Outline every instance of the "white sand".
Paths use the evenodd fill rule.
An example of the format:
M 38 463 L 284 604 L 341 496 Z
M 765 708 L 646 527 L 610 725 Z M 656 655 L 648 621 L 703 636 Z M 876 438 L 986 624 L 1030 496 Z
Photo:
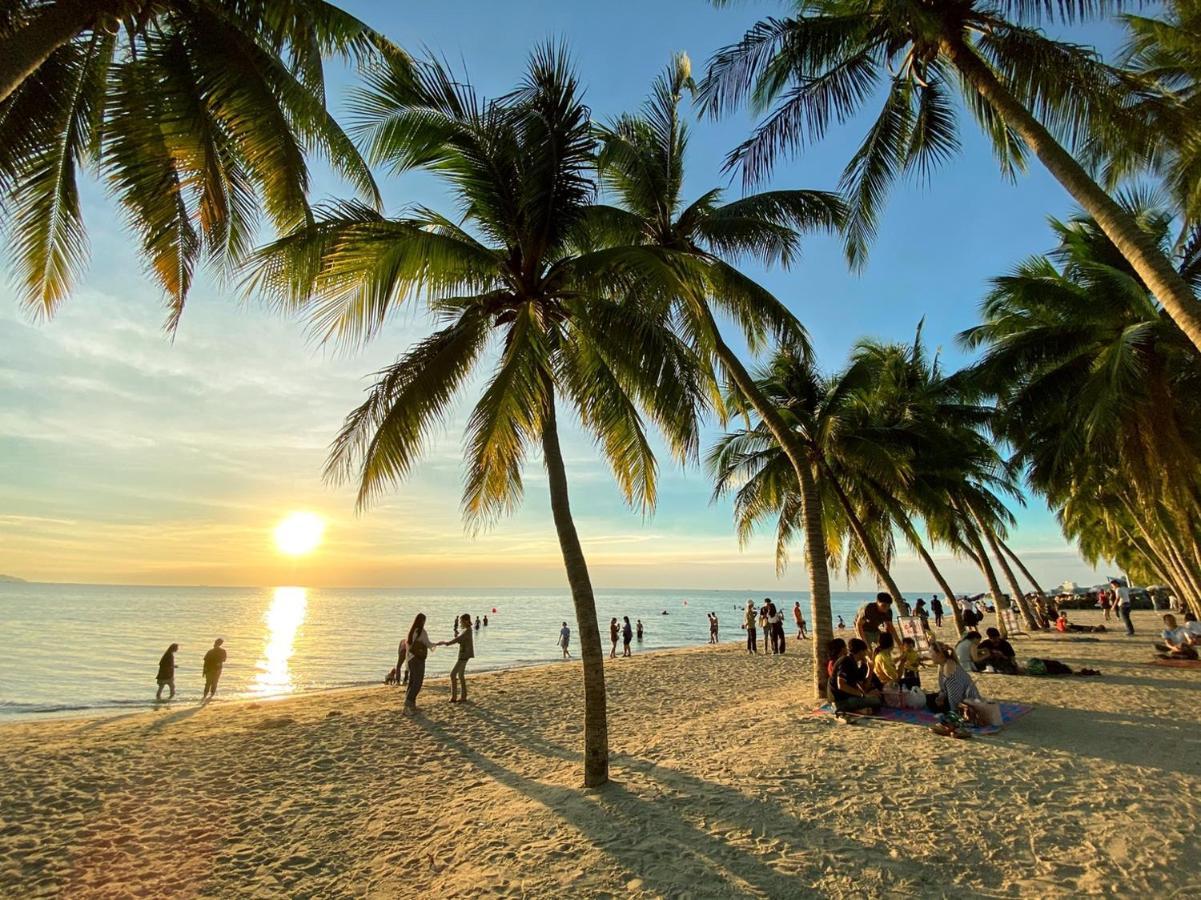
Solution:
M 579 790 L 580 681 L 577 663 L 475 677 L 471 705 L 448 705 L 445 682 L 430 683 L 422 696 L 426 715 L 404 719 L 398 691 L 384 687 L 253 704 L 184 705 L 121 717 L 11 725 L 0 729 L 0 896 L 541 896 L 991 896 L 1196 896 L 1201 886 L 1201 671 L 1147 667 L 1154 614 L 1136 613 L 1140 639 L 1108 635 L 1095 644 L 1043 637 L 1018 642 L 1019 652 L 1102 669 L 1104 678 L 1037 679 L 979 675 L 981 689 L 993 698 L 1033 702 L 1037 709 L 998 735 L 959 742 L 918 728 L 878 722 L 846 727 L 805 715 L 811 707 L 808 643 L 792 641 L 786 658 L 751 658 L 730 643 L 608 663 L 614 784 L 597 794 Z

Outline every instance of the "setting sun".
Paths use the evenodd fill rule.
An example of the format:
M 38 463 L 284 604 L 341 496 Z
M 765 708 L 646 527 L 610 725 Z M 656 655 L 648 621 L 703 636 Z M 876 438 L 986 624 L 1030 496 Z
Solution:
M 325 526 L 324 520 L 312 513 L 304 512 L 294 512 L 282 520 L 276 528 L 274 534 L 277 547 L 282 553 L 293 556 L 300 556 L 311 552 L 320 544 Z

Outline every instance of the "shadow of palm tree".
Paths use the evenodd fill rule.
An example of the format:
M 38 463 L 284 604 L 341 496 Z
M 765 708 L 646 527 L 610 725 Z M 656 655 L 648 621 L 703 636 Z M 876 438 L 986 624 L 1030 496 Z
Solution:
M 417 723 L 431 736 L 490 777 L 552 810 L 602 848 L 632 877 L 639 877 L 650 892 L 672 896 L 698 888 L 706 895 L 738 895 L 795 896 L 802 888 L 797 869 L 807 870 L 812 880 L 821 879 L 823 868 L 837 857 L 839 868 L 855 869 L 869 862 L 889 870 L 897 867 L 881 860 L 884 850 L 793 816 L 772 801 L 627 754 L 615 754 L 612 761 L 617 779 L 624 773 L 646 781 L 636 792 L 617 781 L 596 792 L 542 782 L 516 773 L 438 724 L 424 719 Z M 491 710 L 476 708 L 473 713 L 489 726 L 488 746 L 496 752 L 504 740 L 545 757 L 578 764 L 579 752 L 548 741 L 523 724 Z M 773 868 L 763 857 L 693 823 L 719 817 L 724 828 L 746 840 L 780 838 L 796 848 L 787 873 Z M 905 861 L 896 878 L 912 886 L 915 880 L 932 887 L 946 882 L 946 873 L 913 859 Z M 695 869 L 687 886 L 673 878 L 682 857 Z

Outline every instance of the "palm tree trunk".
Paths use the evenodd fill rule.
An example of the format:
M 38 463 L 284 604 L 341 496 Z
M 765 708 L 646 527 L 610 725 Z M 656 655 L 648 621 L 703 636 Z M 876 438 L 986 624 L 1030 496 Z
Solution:
M 28 17 L 27 22 L 0 41 L 0 102 L 4 101 L 21 83 L 40 67 L 51 54 L 81 33 L 94 27 L 101 18 L 116 20 L 133 10 L 138 5 L 130 0 L 56 0 Z
M 826 694 L 828 646 L 833 638 L 832 613 L 830 603 L 830 590 L 825 551 L 825 529 L 821 498 L 813 474 L 807 465 L 802 465 L 798 467 L 803 521 L 806 537 L 805 547 L 806 561 L 810 577 L 811 611 L 813 626 L 814 662 L 815 667 L 814 678 L 815 695 L 820 699 Z
M 874 539 L 870 536 L 838 480 L 828 466 L 823 464 L 822 469 L 828 481 L 831 485 L 856 536 L 876 574 L 879 582 L 886 587 L 895 600 L 899 601 L 903 599 L 903 595 L 893 579 Z
M 977 563 L 984 575 L 994 602 L 996 619 L 998 628 L 1003 636 L 1008 636 L 1008 630 L 1001 612 L 1008 608 L 1008 603 L 999 583 L 986 551 L 975 528 L 969 522 L 963 522 L 963 530 L 974 550 L 974 555 Z
M 1201 305 L 1187 283 L 1131 216 L 1101 188 L 1051 134 L 1008 89 L 966 43 L 956 36 L 942 39 L 940 49 L 964 78 L 1036 154 L 1048 170 L 1098 224 L 1195 347 L 1201 350 Z
M 575 608 L 583 669 L 585 702 L 584 755 L 584 782 L 586 787 L 599 787 L 608 782 L 609 760 L 605 679 L 603 668 L 604 655 L 598 626 L 594 595 L 586 563 L 570 510 L 567 478 L 557 432 L 553 385 L 547 384 L 547 399 L 542 431 L 542 443 L 549 484 L 552 511 Z
M 1014 602 L 1021 613 L 1027 629 L 1032 632 L 1040 629 L 1039 623 L 1030 610 L 1021 587 L 1018 583 L 1013 571 L 999 545 L 999 540 L 991 529 L 985 529 L 984 534 L 993 555 L 997 560 L 1013 593 Z
M 825 695 L 827 651 L 833 632 L 829 578 L 825 549 L 824 522 L 819 492 L 804 447 L 773 405 L 764 396 L 737 356 L 724 342 L 707 306 L 700 302 L 696 311 L 708 326 L 714 345 L 715 354 L 739 390 L 753 406 L 789 460 L 796 474 L 800 488 L 803 524 L 806 538 L 805 555 L 810 584 L 815 674 L 815 688 L 818 698 Z
M 1050 602 L 1048 596 L 1016 553 L 1003 541 L 998 538 L 997 541 L 1002 550 L 1017 566 L 1022 574 L 1033 587 L 1041 600 L 1042 607 L 1040 611 L 1043 619 L 1046 623 L 1041 627 L 1046 628 L 1050 627 L 1047 613 L 1050 607 Z
M 955 624 L 957 634 L 962 634 L 964 630 L 962 619 L 962 613 L 955 599 L 955 594 L 931 556 L 920 542 L 915 542 L 914 546 L 946 597 L 952 613 Z

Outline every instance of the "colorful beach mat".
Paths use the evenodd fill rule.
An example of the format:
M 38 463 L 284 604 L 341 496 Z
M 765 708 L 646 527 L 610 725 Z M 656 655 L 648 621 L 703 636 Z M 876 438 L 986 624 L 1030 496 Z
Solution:
M 925 710 L 904 709 L 883 707 L 875 715 L 849 716 L 870 720 L 877 720 L 924 727 L 930 727 L 938 722 L 937 715 Z M 985 735 L 999 732 L 1007 724 L 1027 714 L 1032 710 L 1031 706 L 1013 703 L 1000 703 L 1002 726 L 967 726 L 972 734 Z M 832 704 L 823 704 L 813 711 L 813 715 L 835 715 L 835 710 Z

